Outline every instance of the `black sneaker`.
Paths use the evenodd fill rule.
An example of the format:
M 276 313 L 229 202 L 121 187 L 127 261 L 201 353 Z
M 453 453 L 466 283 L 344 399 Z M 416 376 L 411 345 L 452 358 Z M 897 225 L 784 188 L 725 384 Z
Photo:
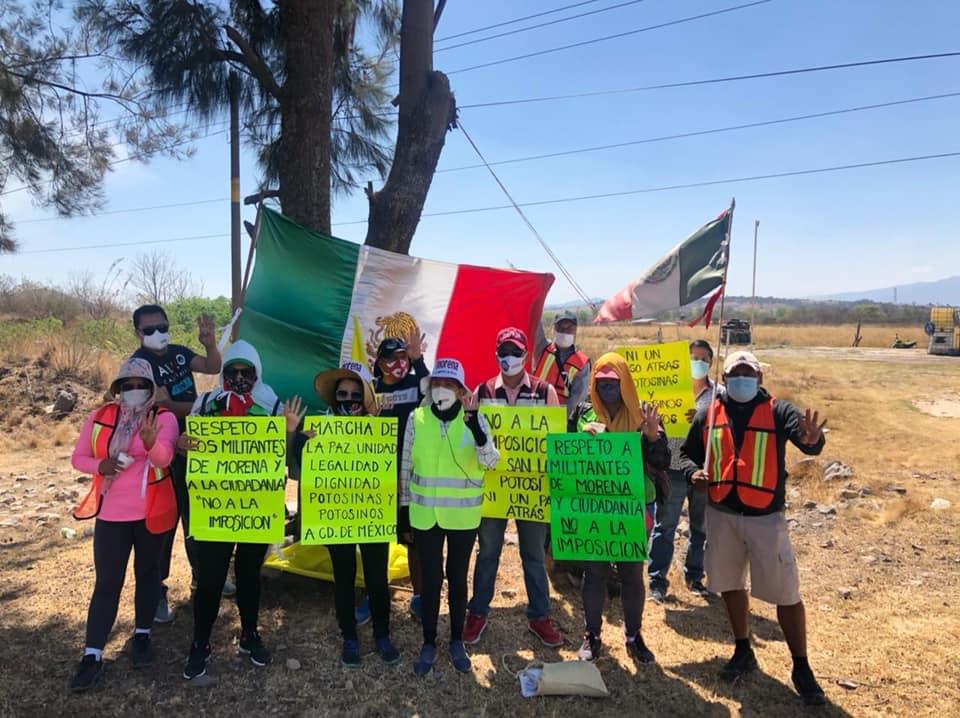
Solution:
M 758 664 L 752 648 L 739 652 L 735 651 L 734 655 L 724 666 L 721 670 L 719 675 L 720 679 L 726 682 L 732 682 L 741 678 L 757 668 Z
M 655 663 L 655 656 L 646 645 L 639 631 L 631 640 L 627 640 L 626 645 L 627 653 L 637 662 L 643 664 Z
M 342 667 L 347 668 L 357 668 L 361 666 L 362 661 L 359 649 L 359 641 L 351 639 L 345 639 L 342 645 L 341 658 L 340 662 Z
M 794 686 L 806 705 L 811 706 L 826 705 L 826 698 L 824 692 L 817 682 L 812 672 L 813 671 L 794 668 L 791 676 Z
M 242 633 L 239 644 L 239 654 L 248 656 L 251 663 L 262 668 L 272 662 L 272 657 L 270 653 L 263 644 L 257 631 Z
M 97 683 L 103 674 L 104 670 L 103 662 L 91 654 L 86 654 L 79 664 L 76 672 L 70 684 L 70 691 L 77 693 L 87 691 Z
M 376 649 L 382 660 L 388 665 L 394 665 L 400 662 L 401 658 L 400 652 L 392 643 L 389 637 L 376 639 Z
M 135 669 L 147 667 L 151 665 L 153 661 L 153 651 L 149 634 L 139 633 L 135 633 L 132 642 L 132 662 Z
M 207 665 L 211 651 L 210 644 L 201 645 L 195 642 L 191 647 L 189 657 L 183 671 L 183 678 L 189 680 L 200 677 L 206 674 Z
M 689 591 L 698 596 L 705 598 L 711 598 L 715 595 L 706 587 L 702 580 L 688 581 L 686 585 Z
M 664 604 L 667 600 L 667 592 L 666 588 L 656 586 L 658 587 L 650 587 L 648 599 L 659 604 Z
M 598 658 L 602 648 L 601 639 L 589 631 L 584 633 L 583 637 L 583 641 L 577 653 L 578 660 L 592 662 Z

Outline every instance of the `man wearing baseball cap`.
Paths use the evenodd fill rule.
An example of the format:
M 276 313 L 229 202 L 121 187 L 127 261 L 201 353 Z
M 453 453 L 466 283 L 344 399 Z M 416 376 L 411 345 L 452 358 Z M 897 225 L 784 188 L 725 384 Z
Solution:
M 710 589 L 722 595 L 735 639 L 735 653 L 719 673 L 722 680 L 734 681 L 758 667 L 748 636 L 749 600 L 745 589 L 748 569 L 753 597 L 777 605 L 777 616 L 793 658 L 792 683 L 807 705 L 824 705 L 825 699 L 807 660 L 805 608 L 801 599 L 797 563 L 791 546 L 784 513 L 786 480 L 785 451 L 788 440 L 806 455 L 819 455 L 826 443 L 817 411 L 802 412 L 789 402 L 774 399 L 762 386 L 763 376 L 761 364 L 751 352 L 737 350 L 724 361 L 725 394 L 717 396 L 710 407 L 699 408 L 681 451 L 681 467 L 690 482 L 707 489 L 709 502 L 705 518 L 707 541 L 705 564 Z
M 436 359 L 433 374 L 424 380 L 427 395 L 424 405 L 414 410 L 405 428 L 400 475 L 400 505 L 409 507 L 409 517 L 422 574 L 421 617 L 424 643 L 414 667 L 414 673 L 422 677 L 431 671 L 437 657 L 436 646 L 440 596 L 444 575 L 447 579 L 450 625 L 449 651 L 454 668 L 460 672 L 469 672 L 472 666 L 463 641 L 469 563 L 481 517 L 484 471 L 496 466 L 500 457 L 485 419 L 478 411 L 477 398 L 466 388 L 463 367 L 457 359 Z M 447 547 L 446 565 L 443 559 L 444 542 Z
M 514 406 L 559 406 L 559 401 L 554 387 L 528 373 L 525 368 L 527 357 L 528 341 L 525 332 L 515 326 L 500 330 L 496 340 L 496 356 L 501 372 L 477 388 L 476 395 L 480 403 Z M 549 617 L 550 608 L 548 579 L 545 564 L 545 549 L 548 524 L 540 522 L 516 520 L 518 539 L 528 600 L 527 615 L 529 629 L 546 645 L 552 647 L 562 645 L 563 638 Z M 484 517 L 478 529 L 479 549 L 475 565 L 473 597 L 470 602 L 463 641 L 471 645 L 478 642 L 487 624 L 508 519 Z
M 548 344 L 540 356 L 533 374 L 554 387 L 561 403 L 567 407 L 568 419 L 587 395 L 591 366 L 589 357 L 575 346 L 575 342 L 578 325 L 577 315 L 568 309 L 558 312 L 554 319 L 554 341 Z

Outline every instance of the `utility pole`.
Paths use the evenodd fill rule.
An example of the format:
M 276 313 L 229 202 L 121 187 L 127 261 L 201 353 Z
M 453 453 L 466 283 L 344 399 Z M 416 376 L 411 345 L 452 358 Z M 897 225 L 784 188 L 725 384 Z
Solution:
M 756 297 L 756 282 L 757 260 L 758 236 L 759 220 L 755 220 L 754 233 L 753 260 L 752 298 L 751 303 L 751 333 L 753 333 L 755 321 Z
M 236 72 L 231 72 L 228 78 L 230 102 L 230 165 L 231 187 L 231 270 L 232 290 L 231 294 L 233 311 L 237 309 L 241 301 L 241 234 L 240 191 L 240 148 L 239 125 L 239 101 L 240 85 L 239 78 Z

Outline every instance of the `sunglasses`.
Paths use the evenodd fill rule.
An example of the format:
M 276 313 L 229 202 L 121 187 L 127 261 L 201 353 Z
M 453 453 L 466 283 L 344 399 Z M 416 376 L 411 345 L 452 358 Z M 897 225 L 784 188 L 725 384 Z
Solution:
M 151 388 L 150 384 L 144 381 L 128 381 L 120 384 L 120 390 L 121 392 L 137 390 L 148 390 Z
M 497 349 L 497 356 L 501 358 L 510 356 L 518 358 L 524 356 L 524 350 L 512 344 L 505 344 Z
M 252 380 L 256 379 L 256 373 L 255 369 L 248 367 L 238 367 L 234 368 L 228 368 L 224 369 L 224 377 L 237 377 L 252 381 Z
M 344 390 L 336 390 L 335 396 L 338 401 L 347 401 L 360 402 L 363 398 L 362 392 L 357 392 L 355 391 L 351 392 Z
M 162 333 L 167 333 L 169 329 L 169 325 L 167 324 L 154 325 L 156 326 L 145 327 L 141 329 L 142 333 L 146 336 L 150 336 L 158 331 Z

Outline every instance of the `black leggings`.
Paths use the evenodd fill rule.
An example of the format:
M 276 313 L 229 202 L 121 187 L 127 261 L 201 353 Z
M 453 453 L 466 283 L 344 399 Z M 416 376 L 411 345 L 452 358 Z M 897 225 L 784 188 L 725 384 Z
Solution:
M 175 454 L 169 468 L 174 487 L 179 515 L 181 521 L 186 555 L 195 579 L 196 573 L 195 540 L 189 537 L 189 497 L 186 482 L 186 457 L 181 454 Z M 164 547 L 161 558 L 160 575 L 161 583 L 169 577 L 173 546 L 175 541 L 176 527 L 169 534 L 169 538 Z M 161 585 L 161 591 L 166 592 L 166 586 Z
M 214 623 L 218 615 L 223 587 L 226 580 L 231 559 L 236 549 L 234 562 L 237 592 L 236 600 L 240 616 L 242 631 L 249 633 L 257 630 L 261 584 L 260 572 L 268 548 L 267 544 L 237 544 L 222 542 L 195 541 L 197 589 L 194 595 L 194 641 L 201 644 L 209 643 Z
M 415 549 L 419 556 L 422 581 L 421 608 L 424 644 L 436 644 L 441 589 L 444 576 L 443 555 L 443 543 L 447 542 L 446 576 L 448 584 L 448 600 L 450 619 L 451 641 L 462 640 L 467 603 L 467 583 L 469 563 L 477 534 L 477 529 L 461 530 L 447 530 L 436 525 L 428 530 L 413 529 L 415 537 Z
M 115 621 L 131 549 L 134 548 L 135 596 L 135 624 L 137 628 L 149 629 L 152 625 L 160 590 L 160 558 L 167 534 L 152 534 L 146 528 L 144 520 L 123 522 L 114 522 L 97 519 L 95 523 L 93 547 L 96 576 L 95 588 L 89 606 L 86 629 L 86 647 L 102 650 Z
M 368 543 L 359 545 L 363 569 L 364 582 L 369 596 L 369 603 L 372 616 L 374 639 L 380 639 L 389 636 L 390 601 L 387 572 L 388 565 L 389 543 Z M 357 640 L 357 629 L 355 615 L 355 584 L 357 568 L 357 544 L 328 545 L 333 567 L 335 586 L 335 604 L 337 619 L 344 640 Z

